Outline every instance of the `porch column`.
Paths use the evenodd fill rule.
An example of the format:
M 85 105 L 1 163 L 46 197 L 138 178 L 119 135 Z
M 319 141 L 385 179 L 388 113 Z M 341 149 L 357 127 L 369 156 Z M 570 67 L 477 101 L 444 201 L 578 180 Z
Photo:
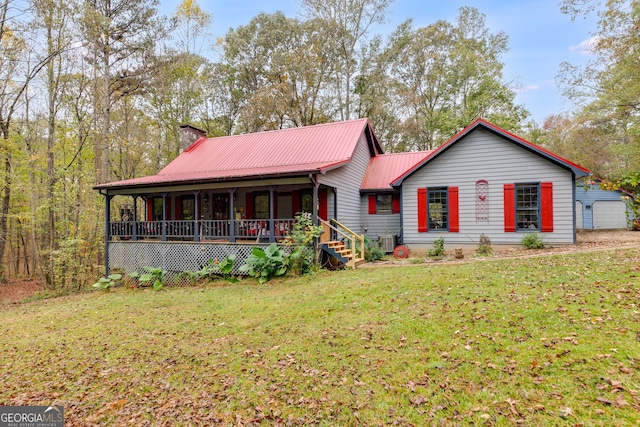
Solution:
M 319 218 L 318 212 L 319 208 L 319 198 L 318 194 L 319 190 L 319 184 L 315 175 L 310 175 L 310 178 L 313 185 L 312 196 L 313 209 L 312 216 L 312 223 L 317 226 L 319 223 L 318 217 Z M 313 243 L 313 248 L 315 256 L 315 264 L 319 263 L 320 259 L 320 255 L 319 244 L 320 238 L 314 238 Z
M 132 228 L 132 241 L 137 241 L 137 203 L 138 195 L 133 195 L 133 207 Z
M 274 193 L 277 186 L 269 186 L 269 227 L 270 231 L 269 236 L 269 242 L 271 243 L 275 242 L 275 220 L 274 222 L 275 214 L 275 200 Z
M 110 272 L 109 261 L 109 252 L 110 230 L 110 220 L 111 222 L 110 213 L 110 203 L 113 196 L 105 193 L 105 276 L 109 276 Z
M 229 241 L 233 243 L 236 241 L 235 234 L 235 209 L 234 203 L 235 195 L 237 188 L 228 189 L 229 197 L 229 219 L 230 217 L 229 226 Z
M 165 242 L 167 239 L 167 228 L 166 207 L 166 199 L 168 194 L 166 193 L 162 193 L 162 200 L 163 204 L 162 213 L 161 236 L 161 241 Z
M 198 216 L 199 212 L 199 198 L 200 190 L 196 191 L 193 191 L 194 197 L 194 242 L 199 242 L 200 240 L 200 217 Z
M 313 185 L 312 198 L 313 207 L 312 218 L 314 226 L 319 224 L 318 218 L 319 218 L 318 212 L 319 208 L 319 198 L 318 194 L 319 190 L 319 184 L 315 176 L 309 175 Z

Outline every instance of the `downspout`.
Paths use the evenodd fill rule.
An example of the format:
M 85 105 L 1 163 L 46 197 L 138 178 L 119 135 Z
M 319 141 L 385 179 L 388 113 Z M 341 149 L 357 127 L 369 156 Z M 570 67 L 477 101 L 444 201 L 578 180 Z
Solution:
M 575 173 L 572 172 L 572 199 L 573 221 L 573 242 L 574 246 L 577 242 L 576 217 L 576 178 Z
M 399 189 L 399 193 L 400 213 L 400 240 L 398 244 L 404 244 L 404 216 L 403 201 L 403 197 L 402 184 Z

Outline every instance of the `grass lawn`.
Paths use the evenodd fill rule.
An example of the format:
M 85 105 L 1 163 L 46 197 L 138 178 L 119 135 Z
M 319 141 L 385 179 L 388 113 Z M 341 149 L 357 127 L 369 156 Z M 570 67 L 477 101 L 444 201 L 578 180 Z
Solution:
M 451 264 L 435 264 L 321 273 L 300 279 L 290 278 L 259 285 L 251 279 L 235 285 L 218 283 L 199 287 L 168 289 L 158 292 L 124 289 L 32 302 L 0 309 L 0 405 L 64 405 L 66 425 L 410 425 L 640 426 L 640 250 L 612 250 L 587 253 Z

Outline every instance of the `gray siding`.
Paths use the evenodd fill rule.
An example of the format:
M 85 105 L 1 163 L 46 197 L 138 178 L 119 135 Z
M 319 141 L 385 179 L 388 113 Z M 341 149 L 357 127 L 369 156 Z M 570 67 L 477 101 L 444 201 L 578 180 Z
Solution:
M 364 232 L 361 219 L 361 202 L 360 187 L 370 160 L 370 153 L 364 132 L 360 138 L 350 162 L 343 166 L 331 171 L 324 175 L 319 175 L 318 178 L 319 183 L 334 188 L 337 201 L 337 212 L 336 219 L 354 231 L 360 233 Z M 334 209 L 332 192 L 330 191 L 328 195 L 329 217 L 333 215 Z
M 399 236 L 401 232 L 400 219 L 400 214 L 377 214 L 373 215 L 368 213 L 368 195 L 363 195 L 361 198 L 361 208 L 362 226 L 364 234 L 365 234 L 375 240 L 378 239 L 380 235 L 390 234 Z
M 404 239 L 404 243 L 410 245 L 431 245 L 437 237 L 444 236 L 446 246 L 453 244 L 477 244 L 482 233 L 490 237 L 493 244 L 520 244 L 524 232 L 504 233 L 504 184 L 522 183 L 553 182 L 553 199 L 554 233 L 545 233 L 545 242 L 549 244 L 571 244 L 575 242 L 573 203 L 573 176 L 571 172 L 561 168 L 544 159 L 493 134 L 483 130 L 477 130 L 462 139 L 438 157 L 405 180 L 402 187 Z M 436 232 L 419 233 L 417 219 L 417 188 L 449 187 L 456 185 L 459 189 L 459 211 L 460 233 Z M 488 200 L 489 213 L 488 220 L 476 220 L 476 181 L 486 179 L 489 185 Z

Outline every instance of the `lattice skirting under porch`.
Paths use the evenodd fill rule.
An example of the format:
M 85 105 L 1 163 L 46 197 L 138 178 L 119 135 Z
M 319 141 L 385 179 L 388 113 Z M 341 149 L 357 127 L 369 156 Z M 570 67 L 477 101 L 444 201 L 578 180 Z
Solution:
M 232 274 L 236 275 L 243 274 L 237 269 L 245 263 L 247 258 L 255 247 L 267 248 L 268 244 L 199 243 L 191 242 L 157 242 L 141 241 L 135 242 L 129 241 L 127 242 L 109 242 L 108 246 L 109 254 L 109 266 L 111 270 L 122 270 L 126 275 L 135 271 L 142 272 L 145 266 L 160 268 L 173 275 L 185 271 L 195 272 L 208 264 L 210 260 L 217 260 L 222 261 L 229 255 L 235 254 L 236 258 Z

